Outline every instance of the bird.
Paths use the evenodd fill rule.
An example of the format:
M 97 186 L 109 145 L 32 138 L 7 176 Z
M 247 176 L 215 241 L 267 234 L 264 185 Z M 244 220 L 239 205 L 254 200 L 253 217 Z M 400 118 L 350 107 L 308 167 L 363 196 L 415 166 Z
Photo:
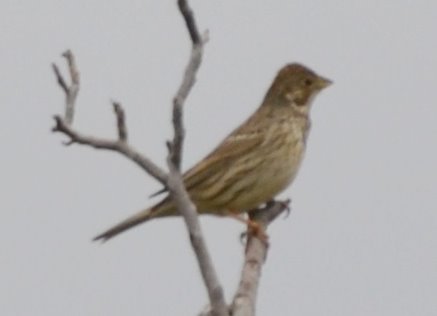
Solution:
M 315 97 L 321 91 L 333 83 L 332 81 L 315 73 L 314 71 L 299 63 L 290 63 L 280 69 L 267 92 L 261 104 L 249 118 L 231 133 L 207 156 L 182 175 L 182 180 L 190 198 L 196 207 L 198 214 L 207 214 L 237 217 L 271 200 L 290 185 L 295 178 L 303 158 L 311 123 L 310 118 L 310 110 Z M 153 219 L 180 215 L 173 201 L 168 194 L 158 203 L 141 211 L 98 235 L 93 240 L 105 241 L 133 227 Z M 153 195 L 158 195 L 169 191 L 165 188 Z

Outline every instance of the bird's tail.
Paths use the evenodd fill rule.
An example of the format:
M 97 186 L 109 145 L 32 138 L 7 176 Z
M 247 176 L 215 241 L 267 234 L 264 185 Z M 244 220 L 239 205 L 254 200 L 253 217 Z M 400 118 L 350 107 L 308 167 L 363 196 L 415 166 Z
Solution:
M 100 240 L 104 242 L 129 229 L 147 221 L 154 218 L 174 215 L 171 207 L 166 199 L 157 205 L 151 208 L 146 209 L 130 217 L 93 238 L 93 242 L 94 241 Z

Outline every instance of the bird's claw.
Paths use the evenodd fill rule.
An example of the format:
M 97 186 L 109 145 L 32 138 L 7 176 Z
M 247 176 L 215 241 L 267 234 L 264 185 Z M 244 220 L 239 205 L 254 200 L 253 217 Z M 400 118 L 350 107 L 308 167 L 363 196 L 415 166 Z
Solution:
M 285 213 L 284 218 L 285 219 L 286 219 L 290 216 L 291 210 L 290 204 L 291 200 L 289 199 L 282 201 L 278 201 L 276 202 L 280 203 L 283 208 Z

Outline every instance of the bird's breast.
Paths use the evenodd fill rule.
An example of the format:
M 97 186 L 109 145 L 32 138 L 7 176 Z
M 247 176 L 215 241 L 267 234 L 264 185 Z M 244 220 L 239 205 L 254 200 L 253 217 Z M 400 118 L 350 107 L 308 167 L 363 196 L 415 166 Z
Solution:
M 305 134 L 303 130 L 290 130 L 290 126 L 288 130 L 276 131 L 275 136 L 267 137 L 265 142 L 259 150 L 259 155 L 258 160 L 262 161 L 256 165 L 256 172 L 252 172 L 245 175 L 246 179 L 251 185 L 248 191 L 241 195 L 234 202 L 235 209 L 247 209 L 254 208 L 272 199 L 291 184 L 296 175 L 303 157 L 305 146 Z

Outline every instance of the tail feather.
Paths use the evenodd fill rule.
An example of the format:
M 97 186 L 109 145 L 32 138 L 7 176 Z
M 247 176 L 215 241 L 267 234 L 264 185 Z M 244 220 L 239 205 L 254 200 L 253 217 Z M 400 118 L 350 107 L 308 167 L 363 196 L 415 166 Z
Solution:
M 93 237 L 93 241 L 102 240 L 100 241 L 104 242 L 121 233 L 131 228 L 140 224 L 153 218 L 155 213 L 153 208 L 149 208 L 134 215 L 130 217 L 116 225 L 99 235 L 94 238 Z

